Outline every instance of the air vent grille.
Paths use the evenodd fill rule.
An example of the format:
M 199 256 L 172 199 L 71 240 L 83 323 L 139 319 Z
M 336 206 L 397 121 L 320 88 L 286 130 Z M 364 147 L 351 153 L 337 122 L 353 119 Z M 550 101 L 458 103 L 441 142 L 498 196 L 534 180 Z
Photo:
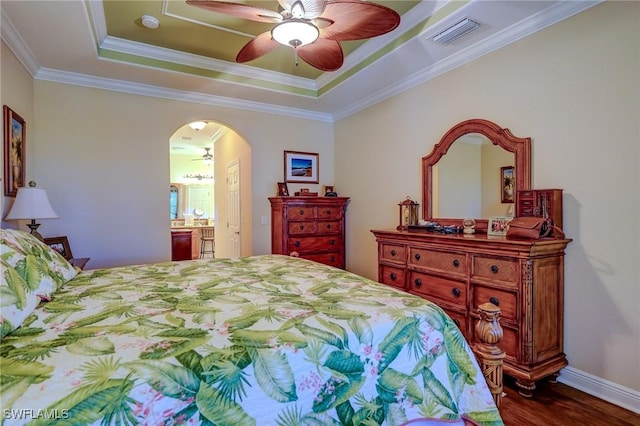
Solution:
M 481 25 L 477 22 L 467 18 L 465 18 L 433 36 L 429 38 L 435 42 L 443 44 L 449 44 L 461 37 L 478 28 Z

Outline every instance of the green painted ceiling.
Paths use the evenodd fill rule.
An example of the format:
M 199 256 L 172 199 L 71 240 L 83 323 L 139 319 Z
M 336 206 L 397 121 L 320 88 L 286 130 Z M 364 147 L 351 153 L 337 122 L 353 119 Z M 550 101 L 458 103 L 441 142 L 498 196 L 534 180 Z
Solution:
M 252 37 L 271 29 L 273 25 L 249 21 L 212 12 L 188 5 L 182 0 L 147 0 L 139 1 L 105 0 L 103 2 L 108 36 L 149 45 L 234 63 L 236 54 Z M 311 79 L 319 77 L 323 72 L 312 67 L 302 61 L 296 66 L 292 49 L 283 46 L 245 65 Z M 420 2 L 413 0 L 376 1 L 393 9 L 402 15 Z M 278 10 L 279 6 L 276 0 L 248 1 L 236 0 L 234 1 L 274 10 Z M 141 22 L 142 15 L 152 15 L 160 21 L 160 28 L 153 30 L 145 28 Z M 341 42 L 345 57 L 366 41 Z M 153 60 L 137 58 L 140 63 L 148 61 L 151 66 Z M 113 52 L 101 52 L 107 57 L 114 57 Z M 132 60 L 121 56 L 119 59 Z

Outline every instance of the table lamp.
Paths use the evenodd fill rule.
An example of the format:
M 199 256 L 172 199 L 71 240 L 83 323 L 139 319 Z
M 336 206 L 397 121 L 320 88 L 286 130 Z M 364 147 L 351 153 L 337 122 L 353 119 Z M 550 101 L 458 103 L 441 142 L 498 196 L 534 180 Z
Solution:
M 18 188 L 17 194 L 13 205 L 4 220 L 22 220 L 26 219 L 32 222 L 26 225 L 31 229 L 31 234 L 41 241 L 43 241 L 43 237 L 37 230 L 40 224 L 35 222 L 38 219 L 56 219 L 59 217 L 52 208 L 47 196 L 46 190 L 41 188 L 36 188 L 36 183 L 30 180 L 29 187 L 22 187 Z

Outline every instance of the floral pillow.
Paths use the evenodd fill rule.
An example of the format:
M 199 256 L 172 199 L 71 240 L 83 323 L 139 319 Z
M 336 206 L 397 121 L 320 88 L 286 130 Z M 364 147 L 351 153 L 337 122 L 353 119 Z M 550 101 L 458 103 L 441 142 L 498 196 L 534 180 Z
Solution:
M 21 325 L 24 320 L 31 314 L 41 299 L 48 300 L 55 291 L 75 276 L 78 272 L 65 258 L 31 235 L 21 231 L 9 229 L 0 229 L 0 260 L 2 269 L 0 275 L 0 304 L 1 308 L 0 323 L 0 337 L 4 337 L 8 333 Z

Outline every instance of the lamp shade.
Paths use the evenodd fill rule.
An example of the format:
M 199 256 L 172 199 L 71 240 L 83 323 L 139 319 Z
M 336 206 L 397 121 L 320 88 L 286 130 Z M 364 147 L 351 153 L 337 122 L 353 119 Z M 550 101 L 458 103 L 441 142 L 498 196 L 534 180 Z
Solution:
M 45 189 L 32 187 L 23 187 L 19 188 L 13 205 L 4 220 L 37 219 L 56 219 L 59 217 L 53 209 L 50 203 Z

